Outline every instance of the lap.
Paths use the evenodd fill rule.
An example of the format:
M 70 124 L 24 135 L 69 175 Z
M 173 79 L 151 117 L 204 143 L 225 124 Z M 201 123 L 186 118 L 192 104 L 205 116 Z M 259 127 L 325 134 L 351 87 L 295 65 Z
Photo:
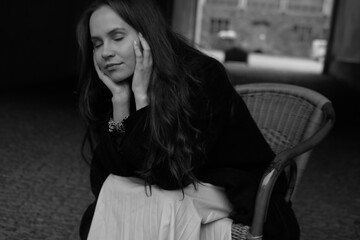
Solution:
M 149 188 L 146 195 L 144 184 L 142 180 L 135 178 L 126 178 L 113 175 L 109 175 L 100 192 L 90 230 L 88 239 L 119 239 L 128 240 L 133 239 L 180 240 L 185 239 L 190 240 L 231 239 L 231 220 L 227 218 L 231 210 L 231 206 L 226 197 L 222 189 L 208 184 L 199 184 L 196 191 L 192 185 L 184 189 L 184 196 L 181 190 L 171 191 L 163 190 L 153 185 L 150 193 Z

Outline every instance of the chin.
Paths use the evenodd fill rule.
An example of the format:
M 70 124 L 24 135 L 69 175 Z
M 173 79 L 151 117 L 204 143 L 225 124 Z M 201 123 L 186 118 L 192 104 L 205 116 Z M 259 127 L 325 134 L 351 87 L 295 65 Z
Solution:
M 128 79 L 132 74 L 113 74 L 111 77 L 111 79 L 114 81 L 112 82 L 118 83 L 122 82 Z

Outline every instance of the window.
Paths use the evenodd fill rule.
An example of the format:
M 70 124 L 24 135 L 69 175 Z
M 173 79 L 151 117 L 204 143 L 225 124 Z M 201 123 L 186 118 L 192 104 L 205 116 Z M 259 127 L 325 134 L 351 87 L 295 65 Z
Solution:
M 288 5 L 287 7 L 289 11 L 293 11 L 298 13 L 313 14 L 319 14 L 323 12 L 324 2 L 324 0 L 288 0 Z
M 312 37 L 312 28 L 310 26 L 300 25 L 295 25 L 293 28 L 296 35 L 300 42 L 303 42 L 310 41 Z
M 208 4 L 213 5 L 220 5 L 235 6 L 238 4 L 238 0 L 207 0 Z
M 210 33 L 212 34 L 216 34 L 220 31 L 223 30 L 229 30 L 229 25 L 230 21 L 227 19 L 215 18 L 211 18 L 210 27 Z
M 222 55 L 227 47 L 225 39 L 221 37 L 220 31 L 232 31 L 234 37 L 231 40 L 232 47 L 245 49 L 249 54 L 249 59 L 253 59 L 252 56 L 260 56 L 258 53 L 261 52 L 261 56 L 269 56 L 280 58 L 293 59 L 307 59 L 312 62 L 309 64 L 317 64 L 313 69 L 320 71 L 322 63 L 313 61 L 311 53 L 312 49 L 312 43 L 316 40 L 327 40 L 331 16 L 330 15 L 334 0 L 239 0 L 235 1 L 231 0 L 198 0 L 199 6 L 198 11 L 201 18 L 196 22 L 198 23 L 196 43 L 207 52 L 212 52 L 217 56 Z M 299 66 L 302 64 L 293 64 L 293 66 Z M 269 65 L 275 66 L 272 61 Z
M 279 10 L 280 8 L 280 0 L 251 0 L 247 2 L 247 7 L 250 9 L 265 11 L 268 10 Z

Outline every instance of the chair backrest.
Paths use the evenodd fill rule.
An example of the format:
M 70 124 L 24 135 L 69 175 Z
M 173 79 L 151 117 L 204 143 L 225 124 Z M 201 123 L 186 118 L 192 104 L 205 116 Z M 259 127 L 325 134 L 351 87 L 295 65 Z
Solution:
M 310 89 L 294 85 L 275 83 L 254 83 L 235 86 L 236 91 L 240 94 L 247 105 L 249 110 L 268 143 L 276 154 L 278 154 L 287 149 L 290 149 L 314 135 L 329 119 L 334 120 L 335 116 L 330 101 L 321 94 Z M 297 167 L 296 182 L 299 182 L 310 155 L 310 150 L 295 158 Z
M 335 114 L 330 101 L 325 97 L 319 93 L 303 87 L 293 85 L 277 83 L 254 83 L 252 84 L 235 85 L 235 89 L 241 95 L 254 119 L 266 140 L 276 154 L 275 158 L 271 163 L 265 172 L 259 185 L 251 227 L 248 233 L 247 239 L 261 239 L 264 223 L 266 218 L 269 201 L 271 196 L 273 187 L 280 173 L 285 170 L 288 174 L 289 180 L 289 185 L 285 200 L 290 201 L 309 158 L 311 150 L 323 140 L 333 127 L 335 119 Z

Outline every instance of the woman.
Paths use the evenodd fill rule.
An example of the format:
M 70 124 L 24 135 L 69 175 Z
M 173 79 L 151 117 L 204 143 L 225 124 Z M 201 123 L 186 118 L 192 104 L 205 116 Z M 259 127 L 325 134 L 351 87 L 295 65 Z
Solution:
M 126 210 L 130 208 L 131 202 L 145 201 L 161 194 L 161 198 L 180 192 L 183 200 L 194 207 L 194 202 L 204 191 L 218 196 L 220 200 L 209 208 L 223 207 L 220 215 L 226 213 L 233 222 L 247 225 L 251 223 L 256 193 L 263 172 L 274 155 L 257 128 L 244 103 L 230 83 L 224 68 L 220 63 L 196 50 L 169 29 L 156 5 L 150 0 L 104 0 L 93 3 L 83 14 L 77 26 L 77 37 L 80 49 L 80 78 L 81 82 L 80 101 L 80 109 L 89 126 L 86 137 L 93 151 L 91 166 L 91 186 L 96 199 L 89 207 L 83 217 L 80 229 L 81 239 L 86 239 L 90 230 L 90 237 L 119 227 L 103 227 L 106 213 L 112 214 L 117 211 L 119 218 L 125 216 L 128 221 L 133 214 Z M 263 239 L 299 239 L 297 222 L 290 207 L 284 203 L 285 180 L 282 176 L 276 189 L 270 208 Z M 115 188 L 119 190 L 119 201 L 103 204 Z M 134 195 L 132 191 L 140 184 L 146 188 Z M 106 210 L 111 204 L 124 210 Z M 129 227 L 125 222 L 120 231 L 127 232 Z M 127 202 L 123 202 L 125 196 L 136 196 Z M 200 204 L 195 204 L 198 209 L 210 210 Z M 116 218 L 112 221 L 107 221 L 105 225 L 115 224 Z M 129 236 L 123 236 L 122 239 L 131 239 L 131 232 Z M 228 199 L 232 209 L 226 208 Z M 155 201 L 157 207 L 164 204 Z M 210 221 L 219 222 L 222 217 Z M 136 225 L 140 220 L 132 220 Z

